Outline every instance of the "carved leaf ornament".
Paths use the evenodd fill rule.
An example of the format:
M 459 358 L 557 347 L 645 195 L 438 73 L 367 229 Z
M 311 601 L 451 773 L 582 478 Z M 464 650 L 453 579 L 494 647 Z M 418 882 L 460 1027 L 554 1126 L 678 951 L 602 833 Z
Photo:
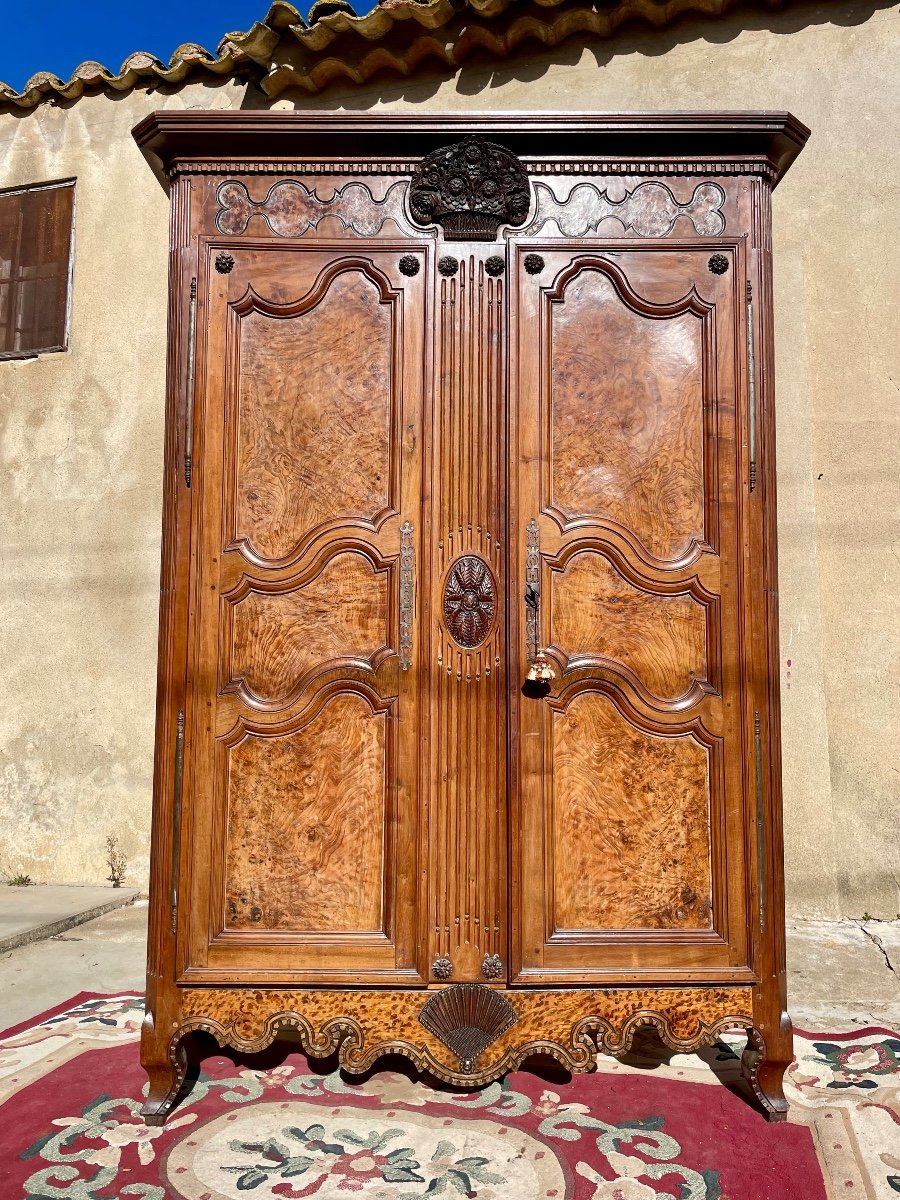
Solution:
M 485 640 L 493 624 L 496 608 L 496 590 L 493 577 L 487 563 L 476 555 L 467 555 L 457 560 L 450 571 L 445 584 L 443 606 L 445 623 L 450 634 L 460 646 L 470 649 L 477 647 Z
M 531 203 L 531 194 L 527 173 L 518 159 L 509 151 L 477 136 L 470 136 L 461 142 L 432 152 L 423 159 L 413 177 L 408 194 L 409 209 L 414 220 L 423 225 L 441 224 L 446 240 L 494 240 L 500 225 L 521 225 L 527 218 Z

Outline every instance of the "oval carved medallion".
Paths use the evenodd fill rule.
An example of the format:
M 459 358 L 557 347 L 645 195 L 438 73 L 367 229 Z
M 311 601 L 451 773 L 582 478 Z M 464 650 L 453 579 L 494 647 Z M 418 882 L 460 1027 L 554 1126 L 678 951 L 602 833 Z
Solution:
M 443 603 L 444 618 L 449 633 L 460 646 L 470 649 L 477 647 L 485 640 L 494 620 L 497 599 L 494 580 L 486 561 L 475 555 L 468 555 L 458 559 L 451 568 L 445 584 Z

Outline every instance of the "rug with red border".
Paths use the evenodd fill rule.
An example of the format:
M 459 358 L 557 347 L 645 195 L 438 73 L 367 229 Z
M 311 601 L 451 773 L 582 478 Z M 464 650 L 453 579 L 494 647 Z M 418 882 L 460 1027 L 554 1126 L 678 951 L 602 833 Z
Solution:
M 82 995 L 0 1036 L 2 1200 L 110 1200 L 114 1197 L 207 1200 L 316 1197 L 320 1200 L 395 1200 L 444 1194 L 493 1200 L 812 1200 L 838 1196 L 885 1200 L 900 1194 L 900 1034 L 872 1027 L 847 1033 L 797 1033 L 795 1063 L 789 1074 L 790 1121 L 771 1126 L 753 1106 L 739 1072 L 740 1039 L 735 1035 L 693 1056 L 666 1051 L 648 1033 L 622 1061 L 599 1057 L 597 1074 L 578 1076 L 520 1071 L 476 1093 L 463 1093 L 419 1081 L 392 1060 L 363 1078 L 344 1075 L 333 1062 L 308 1059 L 287 1041 L 251 1058 L 220 1051 L 211 1043 L 192 1086 L 163 1129 L 146 1127 L 139 1114 L 146 1082 L 136 1054 L 143 1008 L 140 995 Z

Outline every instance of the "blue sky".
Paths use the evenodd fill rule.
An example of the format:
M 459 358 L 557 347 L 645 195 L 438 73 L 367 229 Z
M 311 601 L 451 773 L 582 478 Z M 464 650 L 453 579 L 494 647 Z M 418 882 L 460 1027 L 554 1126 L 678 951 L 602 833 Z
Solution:
M 261 19 L 269 8 L 267 0 L 117 0 L 0 0 L 2 31 L 0 38 L 0 79 L 20 91 L 28 78 L 38 70 L 49 70 L 66 80 L 79 63 L 88 59 L 98 61 L 115 73 L 131 51 L 146 50 L 167 62 L 175 48 L 183 42 L 197 42 L 212 51 L 225 32 L 247 29 L 254 21 Z M 295 6 L 305 15 L 313 0 L 293 0 Z

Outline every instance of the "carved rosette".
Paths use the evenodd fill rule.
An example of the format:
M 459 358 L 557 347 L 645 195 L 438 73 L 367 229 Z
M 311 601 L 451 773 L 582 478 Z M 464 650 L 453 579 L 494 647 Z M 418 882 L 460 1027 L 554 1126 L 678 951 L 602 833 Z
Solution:
M 443 606 L 444 619 L 448 632 L 461 647 L 472 649 L 482 644 L 493 625 L 497 601 L 496 588 L 492 574 L 486 562 L 477 555 L 466 555 L 456 561 L 448 574 L 444 589 Z
M 521 226 L 527 218 L 531 204 L 531 193 L 527 173 L 518 158 L 506 149 L 476 136 L 470 136 L 461 142 L 433 152 L 423 159 L 411 181 L 408 196 L 409 210 L 414 220 L 422 225 L 441 224 L 446 240 L 494 240 L 501 225 Z
M 503 972 L 503 965 L 502 960 L 498 954 L 486 954 L 483 959 L 481 965 L 482 975 L 488 979 L 496 979 L 502 976 Z

